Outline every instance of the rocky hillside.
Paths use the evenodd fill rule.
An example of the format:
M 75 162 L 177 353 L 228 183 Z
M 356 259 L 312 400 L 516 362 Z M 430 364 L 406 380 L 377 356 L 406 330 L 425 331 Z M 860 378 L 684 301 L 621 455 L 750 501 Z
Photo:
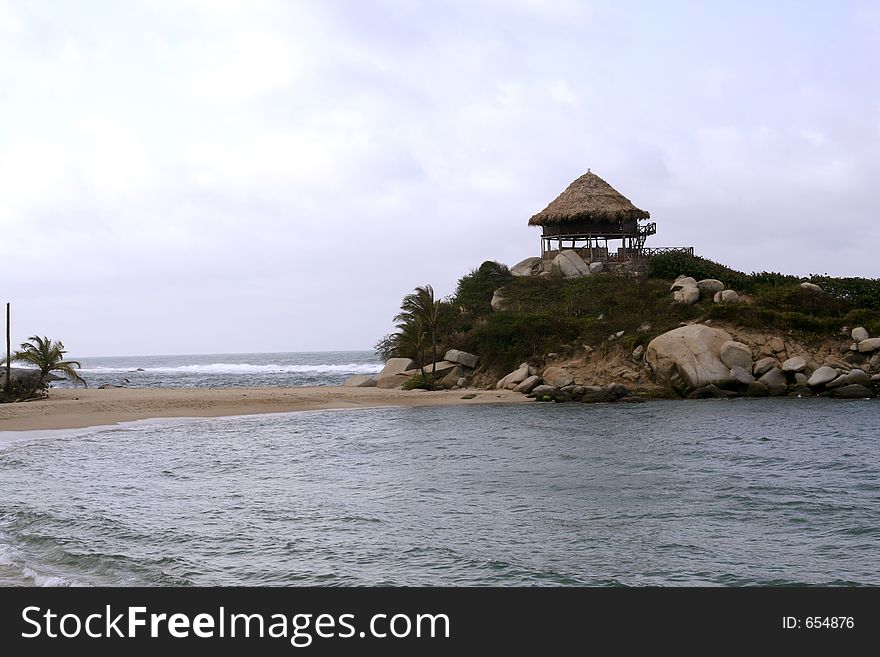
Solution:
M 529 258 L 511 268 L 490 261 L 461 279 L 456 293 L 442 302 L 439 340 L 443 349 L 456 349 L 480 358 L 480 366 L 444 379 L 456 386 L 496 386 L 525 391 L 542 386 L 537 398 L 611 400 L 642 396 L 705 396 L 810 394 L 866 396 L 876 394 L 880 375 L 880 340 L 880 328 L 880 280 L 814 276 L 807 280 L 776 273 L 744 274 L 704 259 L 676 254 L 654 258 L 645 277 L 622 269 L 608 271 L 603 263 L 584 261 L 576 251 L 565 251 L 551 261 Z M 378 345 L 384 356 L 419 359 L 391 336 Z

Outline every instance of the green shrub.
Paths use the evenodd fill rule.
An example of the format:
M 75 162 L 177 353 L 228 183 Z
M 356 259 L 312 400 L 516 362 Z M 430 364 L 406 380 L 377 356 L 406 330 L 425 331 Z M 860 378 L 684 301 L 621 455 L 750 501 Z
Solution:
M 407 390 L 417 389 L 434 390 L 439 388 L 437 383 L 430 373 L 426 372 L 424 376 L 420 373 L 418 373 L 402 384 L 402 389 Z
M 813 275 L 811 281 L 822 288 L 825 292 L 834 297 L 851 302 L 856 307 L 880 310 L 880 279 L 852 278 L 838 278 Z

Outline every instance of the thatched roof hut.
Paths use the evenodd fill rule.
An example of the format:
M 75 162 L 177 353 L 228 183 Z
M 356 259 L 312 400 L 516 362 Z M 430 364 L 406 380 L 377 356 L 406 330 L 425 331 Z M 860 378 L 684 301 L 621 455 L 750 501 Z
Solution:
M 577 179 L 543 210 L 530 218 L 529 225 L 540 226 L 542 230 L 541 243 L 542 257 L 548 258 L 566 248 L 579 249 L 592 261 L 595 257 L 609 258 L 609 240 L 620 240 L 623 246 L 618 249 L 618 257 L 627 257 L 634 253 L 640 253 L 648 236 L 655 234 L 656 228 L 654 223 L 640 225 L 638 221 L 651 218 L 649 212 L 638 208 L 601 178 L 589 171 Z
M 651 218 L 649 212 L 639 209 L 604 180 L 592 172 L 588 171 L 569 185 L 563 192 L 542 211 L 532 216 L 529 221 L 529 225 L 545 226 L 551 224 L 588 221 L 605 223 L 634 221 Z

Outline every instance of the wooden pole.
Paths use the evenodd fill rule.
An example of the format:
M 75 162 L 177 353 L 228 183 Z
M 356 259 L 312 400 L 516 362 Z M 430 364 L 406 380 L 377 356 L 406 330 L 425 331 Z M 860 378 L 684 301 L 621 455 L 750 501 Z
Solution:
M 6 308 L 6 372 L 5 389 L 8 394 L 11 390 L 11 329 L 10 310 L 11 304 L 7 301 Z

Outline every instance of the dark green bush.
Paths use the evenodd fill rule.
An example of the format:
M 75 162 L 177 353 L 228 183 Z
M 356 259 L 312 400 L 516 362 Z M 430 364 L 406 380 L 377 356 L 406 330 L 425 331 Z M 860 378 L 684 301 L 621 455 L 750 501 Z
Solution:
M 430 373 L 427 372 L 423 377 L 420 372 L 402 384 L 402 389 L 407 390 L 417 389 L 434 390 L 438 388 L 438 384 L 437 383 Z

